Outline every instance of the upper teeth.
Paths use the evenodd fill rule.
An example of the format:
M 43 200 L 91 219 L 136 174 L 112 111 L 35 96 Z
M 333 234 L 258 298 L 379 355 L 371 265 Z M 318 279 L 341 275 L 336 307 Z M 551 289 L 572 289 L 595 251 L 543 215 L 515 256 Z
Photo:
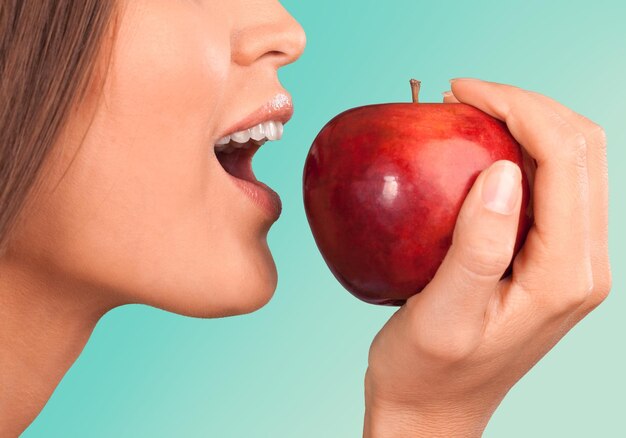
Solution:
M 259 124 L 249 129 L 233 133 L 218 140 L 215 147 L 216 151 L 223 151 L 228 152 L 238 148 L 244 147 L 251 139 L 258 143 L 262 143 L 268 140 L 272 141 L 281 139 L 283 132 L 283 123 L 276 121 L 268 121 Z

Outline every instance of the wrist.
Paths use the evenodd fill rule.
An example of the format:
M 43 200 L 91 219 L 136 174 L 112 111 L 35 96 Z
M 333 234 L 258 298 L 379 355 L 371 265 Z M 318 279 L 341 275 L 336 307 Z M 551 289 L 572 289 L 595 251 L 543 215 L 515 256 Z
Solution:
M 366 405 L 363 435 L 364 438 L 387 438 L 410 437 L 419 438 L 423 437 L 434 438 L 438 437 L 455 438 L 480 438 L 489 420 L 489 415 L 480 415 L 464 411 L 452 406 L 436 409 L 410 409 L 406 407 L 377 407 Z
M 431 438 L 438 437 L 453 438 L 457 437 L 468 438 L 481 437 L 486 426 L 498 403 L 493 404 L 479 397 L 473 399 L 457 400 L 433 400 L 425 394 L 421 398 L 414 393 L 411 402 L 382 397 L 373 387 L 366 374 L 365 397 L 365 412 L 363 438 L 427 437 Z

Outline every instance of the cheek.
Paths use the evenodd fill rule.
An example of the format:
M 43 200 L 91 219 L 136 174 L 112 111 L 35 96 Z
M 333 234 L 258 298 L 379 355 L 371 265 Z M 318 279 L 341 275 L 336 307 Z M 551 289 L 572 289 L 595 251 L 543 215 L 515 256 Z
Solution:
M 220 193 L 212 183 L 218 175 L 215 160 L 209 159 L 213 115 L 218 111 L 221 90 L 225 88 L 230 61 L 229 43 L 223 36 L 229 34 L 217 24 L 207 23 L 190 7 L 177 6 L 169 1 L 150 1 L 150 7 L 129 9 L 123 19 L 104 91 L 104 102 L 91 128 L 89 137 L 81 152 L 80 179 L 90 178 L 94 189 L 108 188 L 108 192 L 100 193 L 111 212 L 118 212 L 122 217 L 112 219 L 120 227 L 139 227 L 152 234 L 162 227 L 183 227 L 207 206 L 207 200 L 214 199 L 219 203 Z
M 147 144 L 154 143 L 151 153 L 167 157 L 205 157 L 208 148 L 199 146 L 207 139 L 218 109 L 222 91 L 226 88 L 230 64 L 230 50 L 228 31 L 217 17 L 210 22 L 194 13 L 194 9 L 175 7 L 157 7 L 161 2 L 156 1 L 150 8 L 150 14 L 141 15 L 142 9 L 138 8 L 126 16 L 122 24 L 105 89 L 109 110 L 106 114 L 110 129 L 126 141 L 135 137 Z M 156 146 L 169 144 L 175 148 L 160 148 Z

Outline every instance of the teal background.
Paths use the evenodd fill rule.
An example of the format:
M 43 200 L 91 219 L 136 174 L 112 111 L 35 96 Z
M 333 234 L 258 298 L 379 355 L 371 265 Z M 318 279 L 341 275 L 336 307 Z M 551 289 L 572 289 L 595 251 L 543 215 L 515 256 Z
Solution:
M 626 3 L 619 1 L 516 1 L 314 0 L 287 0 L 282 3 L 301 22 L 308 34 L 308 46 L 301 60 L 281 71 L 280 78 L 293 95 L 297 111 L 281 142 L 262 149 L 254 163 L 256 174 L 282 194 L 285 212 L 268 238 L 279 270 L 279 285 L 273 300 L 256 314 L 220 320 L 192 319 L 141 306 L 128 306 L 114 310 L 101 320 L 85 350 L 24 437 L 352 437 L 361 435 L 363 409 L 362 382 L 369 343 L 394 309 L 369 306 L 354 299 L 339 286 L 325 266 L 308 229 L 301 199 L 301 171 L 310 143 L 323 124 L 340 111 L 361 104 L 410 100 L 409 77 L 423 80 L 423 101 L 439 101 L 450 77 L 469 76 L 513 84 L 547 94 L 605 126 L 608 135 L 611 191 L 610 232 L 614 285 L 609 299 L 578 326 L 511 390 L 488 426 L 485 437 L 626 437 L 626 378 L 624 273 L 626 208 L 621 190 L 626 186 L 626 141 L 623 81 L 626 75 Z

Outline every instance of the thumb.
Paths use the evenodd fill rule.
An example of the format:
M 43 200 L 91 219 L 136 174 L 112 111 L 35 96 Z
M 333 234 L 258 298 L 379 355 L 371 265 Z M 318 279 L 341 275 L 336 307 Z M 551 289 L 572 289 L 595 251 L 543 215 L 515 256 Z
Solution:
M 502 276 L 511 262 L 516 238 L 521 200 L 521 172 L 518 166 L 510 161 L 503 160 L 494 163 L 480 174 L 466 198 L 457 219 L 451 247 L 433 279 L 422 292 L 409 299 L 408 307 L 418 307 L 416 318 L 425 326 L 417 328 L 437 342 L 437 336 L 455 336 L 462 333 L 463 339 L 458 340 L 462 345 L 476 339 L 482 332 L 485 312 L 489 301 L 493 295 Z

